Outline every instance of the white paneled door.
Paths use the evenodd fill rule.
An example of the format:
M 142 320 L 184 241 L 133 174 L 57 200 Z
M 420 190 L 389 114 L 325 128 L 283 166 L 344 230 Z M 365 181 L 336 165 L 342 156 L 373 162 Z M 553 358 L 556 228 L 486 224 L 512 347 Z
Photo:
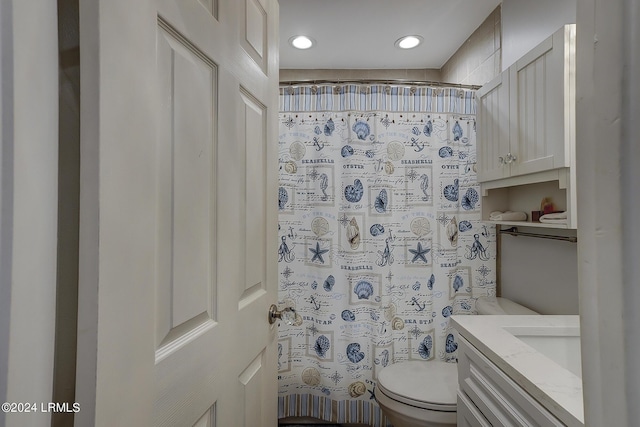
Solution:
M 264 427 L 276 425 L 276 329 L 267 322 L 268 306 L 277 300 L 277 93 L 278 75 L 277 50 L 278 0 L 80 0 L 81 92 L 81 186 L 79 320 L 76 397 L 82 408 L 76 416 L 76 426 L 181 426 Z

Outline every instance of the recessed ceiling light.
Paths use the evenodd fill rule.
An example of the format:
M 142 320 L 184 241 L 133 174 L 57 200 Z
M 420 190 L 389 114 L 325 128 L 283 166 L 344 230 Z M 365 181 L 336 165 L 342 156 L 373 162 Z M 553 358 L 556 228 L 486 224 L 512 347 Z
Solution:
M 294 36 L 289 39 L 289 43 L 294 47 L 298 49 L 302 49 L 302 50 L 311 48 L 315 45 L 315 41 L 309 37 L 300 35 L 298 36 Z
M 404 49 L 410 49 L 418 46 L 423 40 L 422 36 L 416 35 L 410 35 L 402 37 L 395 42 L 395 46 Z

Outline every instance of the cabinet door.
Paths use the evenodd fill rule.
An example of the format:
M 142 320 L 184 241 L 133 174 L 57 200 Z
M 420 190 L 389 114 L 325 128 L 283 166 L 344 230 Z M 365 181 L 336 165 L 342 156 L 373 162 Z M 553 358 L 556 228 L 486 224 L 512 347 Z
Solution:
M 491 427 L 491 425 L 482 414 L 480 411 L 462 391 L 458 390 L 457 409 L 457 427 Z
M 515 158 L 510 165 L 511 176 L 527 174 L 570 166 L 570 152 L 572 144 L 574 103 L 572 93 L 574 84 L 573 61 L 573 40 L 575 36 L 575 25 L 567 25 L 555 33 L 519 60 L 509 69 L 510 79 L 510 149 Z
M 509 125 L 510 121 L 509 94 L 509 75 L 506 71 L 482 87 L 477 93 L 477 145 L 477 176 L 478 182 L 484 182 L 509 177 L 509 167 L 504 163 L 509 150 Z

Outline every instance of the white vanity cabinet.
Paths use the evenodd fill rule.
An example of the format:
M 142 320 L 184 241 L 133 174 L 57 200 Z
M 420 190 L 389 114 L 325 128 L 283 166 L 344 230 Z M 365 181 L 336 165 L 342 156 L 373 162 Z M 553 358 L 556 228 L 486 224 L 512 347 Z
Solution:
M 524 206 L 513 206 L 509 199 L 514 191 L 529 191 L 528 185 L 551 182 L 558 191 L 554 200 L 559 209 L 573 211 L 565 228 L 575 228 L 577 224 L 575 211 L 575 24 L 569 24 L 561 28 L 477 92 L 477 175 L 483 194 L 483 203 L 489 207 L 483 210 L 483 219 L 487 219 L 490 211 L 522 210 L 528 213 L 538 209 L 541 199 L 532 200 Z M 509 193 L 489 190 L 512 188 Z
M 459 336 L 459 347 L 458 376 L 459 380 L 458 399 L 458 427 L 485 427 L 543 426 L 548 427 L 565 425 L 539 403 L 463 337 Z

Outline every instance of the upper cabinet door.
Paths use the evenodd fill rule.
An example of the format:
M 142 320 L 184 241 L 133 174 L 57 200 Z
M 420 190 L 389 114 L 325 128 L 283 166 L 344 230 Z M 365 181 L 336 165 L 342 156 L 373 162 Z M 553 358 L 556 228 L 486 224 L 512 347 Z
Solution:
M 477 94 L 478 105 L 477 116 L 478 147 L 477 152 L 477 176 L 479 182 L 489 181 L 509 177 L 509 169 L 506 158 L 510 150 L 509 143 L 509 125 L 510 121 L 509 96 L 509 73 L 503 73 L 482 87 Z
M 575 40 L 575 25 L 566 25 L 519 60 L 507 70 L 510 76 L 510 144 L 511 152 L 515 159 L 511 158 L 510 169 L 511 176 L 528 174 L 570 166 L 571 152 L 574 142 L 574 120 L 575 56 L 574 52 Z

